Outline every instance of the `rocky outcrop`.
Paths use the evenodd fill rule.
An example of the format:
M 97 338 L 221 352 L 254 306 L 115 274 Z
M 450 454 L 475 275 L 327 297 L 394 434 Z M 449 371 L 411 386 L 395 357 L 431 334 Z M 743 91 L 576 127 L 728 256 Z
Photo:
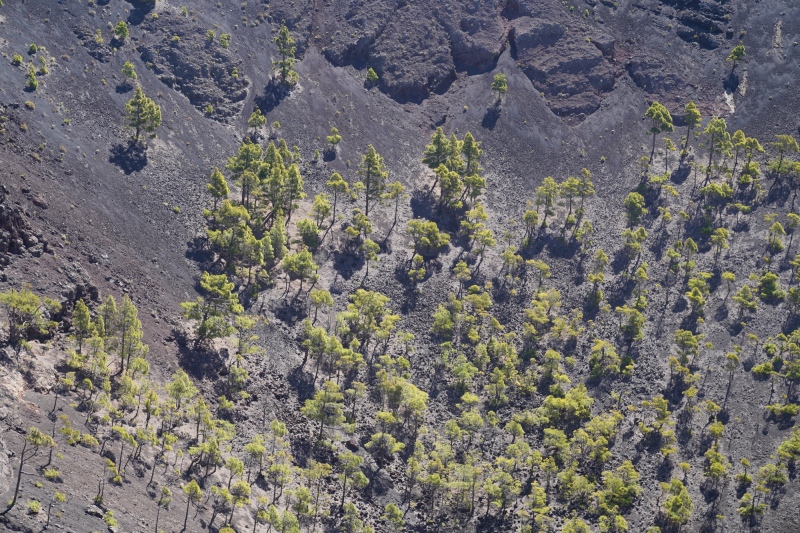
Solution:
M 424 15 L 425 6 L 419 5 L 400 10 L 392 20 L 370 50 L 369 63 L 380 75 L 380 87 L 399 101 L 420 100 L 432 93 L 442 90 L 455 78 L 455 65 L 448 46 L 449 38 L 444 29 L 434 20 L 429 20 L 424 24 L 419 23 L 420 17 Z
M 614 88 L 615 70 L 609 60 L 614 57 L 614 40 L 606 35 L 589 36 L 582 32 L 571 32 L 564 24 L 528 17 L 521 17 L 515 21 L 511 36 L 516 59 L 520 67 L 534 85 L 545 97 L 552 111 L 558 116 L 585 115 L 591 114 L 599 108 L 605 94 Z
M 101 30 L 94 29 L 85 24 L 79 26 L 73 27 L 73 34 L 80 40 L 82 45 L 86 48 L 88 53 L 96 60 L 106 63 L 110 61 L 112 56 L 112 52 L 111 48 L 105 41 L 109 36 L 103 36 Z M 101 31 L 99 35 L 95 32 Z
M 379 87 L 394 98 L 403 101 L 419 101 L 447 87 L 458 71 L 484 72 L 492 69 L 506 45 L 507 20 L 500 16 L 505 1 L 462 2 L 457 0 L 444 0 L 437 2 L 408 2 L 404 0 L 380 0 L 372 2 L 363 2 L 356 0 L 335 0 L 318 7 L 320 11 L 315 15 L 314 42 L 329 61 L 338 66 L 353 65 L 359 68 L 372 67 L 380 76 Z M 276 0 L 272 4 L 283 10 L 288 0 Z M 299 24 L 301 31 L 305 23 L 303 19 Z
M 142 59 L 153 72 L 157 74 L 162 82 L 184 94 L 195 107 L 202 111 L 213 110 L 209 113 L 212 118 L 223 120 L 237 115 L 241 112 L 250 81 L 237 70 L 242 61 L 230 50 L 221 45 L 217 36 L 213 40 L 206 37 L 206 32 L 197 26 L 191 19 L 165 11 L 156 19 L 148 18 L 143 26 L 148 32 L 139 48 Z
M 677 35 L 686 42 L 696 42 L 704 49 L 716 49 L 723 43 L 722 34 L 726 31 L 732 12 L 731 3 L 724 0 L 661 0 L 662 8 L 668 11 L 667 15 L 676 19 L 679 23 L 675 30 Z
M 7 200 L 8 190 L 0 184 L 0 268 L 10 263 L 12 254 L 21 254 L 27 251 L 36 256 L 40 255 L 46 250 L 47 244 L 41 232 L 34 231 L 27 222 L 21 209 L 11 205 Z
M 669 68 L 664 60 L 647 54 L 644 54 L 632 57 L 626 65 L 626 70 L 637 86 L 651 94 L 663 94 L 681 87 L 685 87 L 686 83 L 676 72 L 674 68 Z

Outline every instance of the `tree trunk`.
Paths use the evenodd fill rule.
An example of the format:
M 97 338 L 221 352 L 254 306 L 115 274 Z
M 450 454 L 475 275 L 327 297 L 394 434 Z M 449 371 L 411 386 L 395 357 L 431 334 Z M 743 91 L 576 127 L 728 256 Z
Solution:
M 11 501 L 5 511 L 3 511 L 0 515 L 1 516 L 6 514 L 15 506 L 19 492 L 23 473 L 23 469 L 25 461 L 25 454 L 28 444 L 27 438 L 24 442 L 22 450 L 20 454 L 20 460 L 19 469 L 15 486 L 15 490 Z
M 186 527 L 188 520 L 188 516 L 191 502 L 191 498 L 187 495 L 187 503 L 183 525 L 181 530 L 182 532 L 186 531 Z

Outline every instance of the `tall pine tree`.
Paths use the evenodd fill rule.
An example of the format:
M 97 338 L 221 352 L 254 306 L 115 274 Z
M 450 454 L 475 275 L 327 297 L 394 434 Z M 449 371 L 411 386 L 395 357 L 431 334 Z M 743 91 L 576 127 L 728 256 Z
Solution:
M 370 207 L 370 202 L 376 200 L 380 199 L 385 189 L 388 172 L 385 167 L 384 159 L 375 149 L 373 145 L 369 145 L 366 153 L 362 156 L 362 160 L 357 173 L 362 177 L 362 183 L 364 187 L 365 195 L 365 215 L 369 217 Z

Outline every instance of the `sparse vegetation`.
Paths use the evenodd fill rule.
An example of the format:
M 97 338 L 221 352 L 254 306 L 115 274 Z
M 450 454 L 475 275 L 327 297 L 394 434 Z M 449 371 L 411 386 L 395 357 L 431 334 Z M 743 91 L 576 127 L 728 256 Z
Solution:
M 392 9 L 388 24 L 370 2 L 364 29 L 321 9 L 310 20 L 263 2 L 209 6 L 218 26 L 196 5 L 160 10 L 149 0 L 132 2 L 130 29 L 98 1 L 90 24 L 65 32 L 86 50 L 63 49 L 73 63 L 62 70 L 40 45 L 22 67 L 35 82 L 48 80 L 40 94 L 19 93 L 0 108 L 0 136 L 7 168 L 0 192 L 0 414 L 12 429 L 1 434 L 13 474 L 0 522 L 12 529 L 69 527 L 136 529 L 139 520 L 158 531 L 335 531 L 662 532 L 750 529 L 779 530 L 791 522 L 800 449 L 800 398 L 800 259 L 796 197 L 800 173 L 791 99 L 765 124 L 748 103 L 745 121 L 733 108 L 779 86 L 756 68 L 735 75 L 745 50 L 730 52 L 731 73 L 694 72 L 690 88 L 652 48 L 660 33 L 643 42 L 637 26 L 620 49 L 644 48 L 615 68 L 605 34 L 579 35 L 564 60 L 562 35 L 612 16 L 619 20 L 602 31 L 616 40 L 626 10 L 562 5 L 555 23 L 548 7 L 529 20 L 507 5 L 502 17 L 513 15 L 512 55 L 481 65 L 494 31 L 481 6 L 413 4 Z M 692 8 L 679 3 L 669 8 L 687 65 L 721 53 L 714 31 L 685 26 Z M 268 52 L 252 35 L 267 35 L 274 23 L 273 74 L 253 71 Z M 774 120 L 785 131 L 761 142 L 728 122 L 767 132 Z M 218 58 L 190 80 L 176 65 L 198 66 L 194 55 Z M 642 28 L 667 16 L 648 5 L 637 7 Z M 120 119 L 119 98 L 127 99 L 125 122 L 134 139 L 119 144 Z M 756 41 L 747 45 L 752 58 L 787 52 Z M 721 97 L 723 82 L 733 118 L 710 115 Z M 134 39 L 142 76 L 124 53 Z M 40 39 L 62 53 L 59 31 Z M 7 74 L 20 85 L 23 71 L 6 64 Z M 147 153 L 144 142 L 158 131 L 163 138 Z M 685 88 L 700 103 L 678 101 Z M 776 7 L 759 4 L 765 21 Z M 552 47 L 525 42 L 552 38 Z

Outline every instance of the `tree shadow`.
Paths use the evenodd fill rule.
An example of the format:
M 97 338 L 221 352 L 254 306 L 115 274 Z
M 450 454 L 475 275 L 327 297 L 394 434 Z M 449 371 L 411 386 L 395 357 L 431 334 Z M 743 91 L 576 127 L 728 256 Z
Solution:
M 197 236 L 186 243 L 187 245 L 185 257 L 202 266 L 205 266 L 214 261 L 214 253 L 206 246 L 207 242 L 207 238 L 203 236 Z M 208 270 L 205 267 L 204 270 Z
M 142 0 L 127 0 L 135 7 L 131 11 L 127 20 L 127 23 L 133 25 L 137 25 L 142 23 L 149 12 L 150 13 L 155 7 L 155 2 L 150 2 Z
M 363 255 L 345 251 L 346 252 L 336 251 L 333 254 L 333 269 L 345 280 L 349 280 L 357 272 L 361 270 L 365 263 Z
M 148 165 L 148 160 L 146 146 L 133 140 L 129 140 L 126 144 L 118 143 L 112 147 L 109 162 L 121 169 L 126 175 L 143 170 Z
M 291 90 L 274 78 L 267 83 L 267 84 L 262 95 L 256 97 L 255 104 L 261 111 L 265 115 L 273 110 L 290 94 Z
M 115 90 L 117 94 L 125 94 L 129 92 L 133 89 L 133 85 L 129 83 L 125 82 L 118 84 L 115 88 Z
M 195 347 L 194 341 L 187 338 L 185 332 L 177 328 L 173 332 L 178 348 L 178 360 L 180 367 L 196 380 L 200 381 L 204 380 L 215 381 L 218 377 L 220 369 L 224 367 L 224 362 L 215 350 L 210 350 L 202 345 Z
M 674 183 L 679 185 L 684 183 L 689 176 L 691 172 L 691 166 L 683 161 L 670 175 L 670 181 Z
M 501 110 L 500 101 L 498 100 L 494 105 L 488 108 L 485 113 L 481 123 L 482 127 L 491 130 L 493 130 L 501 114 Z
M 723 86 L 726 93 L 732 94 L 738 90 L 740 82 L 739 76 L 733 71 L 726 77 L 723 83 Z
M 290 326 L 294 326 L 303 319 L 307 318 L 307 307 L 305 299 L 301 298 L 298 293 L 290 297 L 289 294 L 279 302 L 272 310 L 276 318 Z

